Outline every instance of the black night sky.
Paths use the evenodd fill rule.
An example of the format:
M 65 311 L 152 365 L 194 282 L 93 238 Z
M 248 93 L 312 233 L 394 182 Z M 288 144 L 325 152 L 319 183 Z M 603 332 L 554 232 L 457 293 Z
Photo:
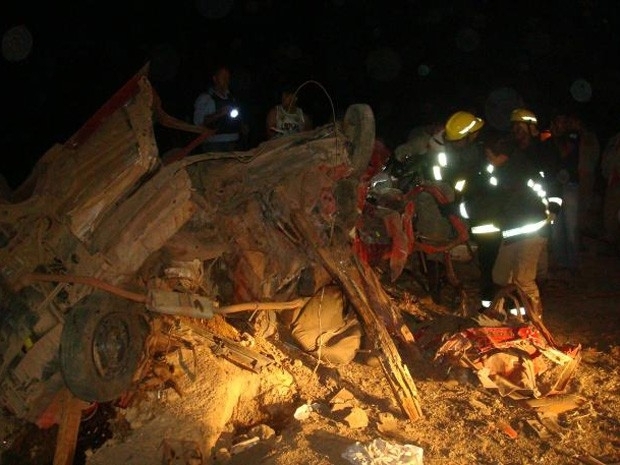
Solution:
M 620 4 L 615 0 L 552 0 L 526 1 L 486 0 L 190 0 L 149 2 L 145 0 L 37 2 L 6 0 L 0 10 L 3 39 L 0 72 L 2 79 L 1 160 L 0 171 L 14 188 L 24 179 L 38 158 L 55 143 L 67 140 L 95 110 L 150 59 L 152 65 L 152 81 L 162 98 L 165 110 L 178 118 L 190 119 L 194 98 L 210 84 L 210 68 L 219 62 L 229 64 L 233 72 L 233 90 L 249 117 L 253 143 L 260 143 L 267 109 L 278 101 L 278 89 L 287 82 L 297 86 L 309 80 L 320 82 L 334 102 L 336 114 L 342 115 L 350 103 L 370 103 L 376 115 L 378 135 L 392 148 L 404 141 L 413 126 L 443 120 L 457 109 L 470 109 L 500 128 L 503 105 L 518 97 L 545 122 L 558 109 L 578 110 L 592 124 L 602 143 L 620 128 Z M 299 92 L 300 103 L 318 125 L 328 122 L 332 112 L 328 99 L 318 85 L 306 84 Z

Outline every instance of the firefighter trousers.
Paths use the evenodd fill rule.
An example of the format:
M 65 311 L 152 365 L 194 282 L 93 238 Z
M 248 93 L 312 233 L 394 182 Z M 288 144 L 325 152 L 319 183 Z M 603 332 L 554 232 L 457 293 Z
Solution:
M 540 296 L 538 287 L 536 283 L 537 267 L 540 254 L 544 244 L 544 238 L 539 235 L 535 234 L 533 235 L 527 235 L 520 238 L 507 241 L 503 241 L 499 248 L 498 254 L 493 269 L 493 280 L 497 285 L 502 286 L 510 284 L 514 284 L 520 287 L 525 294 L 529 297 L 534 306 L 540 307 Z

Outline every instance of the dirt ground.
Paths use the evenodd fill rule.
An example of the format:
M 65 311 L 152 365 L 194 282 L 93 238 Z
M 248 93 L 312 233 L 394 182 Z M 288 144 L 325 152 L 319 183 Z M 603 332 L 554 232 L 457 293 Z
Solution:
M 411 422 L 402 413 L 380 367 L 364 352 L 352 363 L 342 366 L 325 365 L 291 345 L 284 335 L 255 340 L 255 347 L 274 361 L 257 373 L 237 366 L 212 351 L 201 339 L 188 336 L 190 344 L 166 356 L 176 368 L 172 380 L 159 388 L 143 392 L 126 408 L 102 405 L 92 418 L 83 420 L 75 463 L 94 465 L 117 464 L 255 464 L 278 465 L 305 464 L 396 464 L 455 465 L 580 464 L 620 463 L 620 310 L 620 258 L 599 256 L 597 241 L 584 243 L 583 272 L 571 282 L 552 281 L 542 290 L 545 323 L 559 344 L 582 344 L 582 359 L 562 396 L 556 397 L 553 428 L 537 428 L 537 413 L 520 402 L 499 395 L 495 390 L 485 389 L 469 369 L 444 369 L 431 364 L 433 354 L 424 352 L 425 362 L 409 367 L 419 393 L 424 418 Z M 4 433 L 2 463 L 51 463 L 56 428 L 43 431 L 13 422 L 11 435 Z M 407 320 L 414 332 L 424 325 L 439 331 L 457 331 L 464 324 L 451 308 L 434 306 L 427 297 L 420 297 L 417 305 L 436 316 L 429 322 L 408 315 Z M 402 455 L 407 450 L 423 454 L 418 462 L 415 455 Z M 364 458 L 362 451 L 376 454 L 374 459 Z

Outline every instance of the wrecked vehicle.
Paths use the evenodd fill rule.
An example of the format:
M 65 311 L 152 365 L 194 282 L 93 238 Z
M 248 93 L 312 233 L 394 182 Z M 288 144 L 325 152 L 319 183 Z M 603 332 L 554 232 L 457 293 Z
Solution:
M 40 159 L 29 178 L 0 207 L 0 403 L 18 417 L 37 422 L 65 385 L 77 398 L 94 403 L 115 400 L 132 386 L 151 328 L 150 321 L 156 313 L 202 318 L 260 307 L 297 309 L 327 285 L 336 281 L 356 310 L 375 345 L 383 347 L 380 361 L 399 401 L 410 419 L 420 416 L 414 384 L 391 339 L 391 335 L 414 342 L 369 268 L 354 261 L 349 238 L 357 218 L 356 197 L 360 177 L 368 165 L 374 141 L 374 118 L 368 105 L 350 106 L 343 119 L 312 131 L 266 142 L 248 152 L 214 153 L 184 156 L 208 135 L 195 127 L 176 126 L 199 134 L 189 146 L 165 158 L 159 154 L 154 133 L 155 122 L 167 120 L 144 69 L 131 79 L 66 143 L 55 145 Z
M 348 363 L 364 338 L 364 348 L 375 356 L 405 418 L 416 420 L 423 417 L 415 384 L 408 369 L 423 361 L 425 348 L 438 346 L 438 357 L 444 364 L 474 369 L 488 385 L 524 396 L 561 392 L 578 362 L 578 350 L 561 354 L 540 320 L 526 333 L 491 330 L 460 332 L 451 339 L 442 334 L 426 346 L 422 332 L 413 333 L 384 287 L 374 265 L 382 265 L 392 281 L 403 271 L 404 263 L 414 251 L 450 252 L 450 247 L 466 239 L 462 233 L 454 244 L 433 244 L 433 250 L 415 233 L 413 192 L 378 198 L 367 204 L 369 181 L 377 168 L 374 118 L 370 107 L 361 103 L 348 108 L 343 119 L 307 132 L 271 140 L 245 152 L 190 154 L 210 134 L 197 127 L 170 120 L 163 110 L 145 70 L 140 71 L 64 144 L 55 145 L 39 160 L 30 177 L 0 205 L 0 404 L 14 415 L 44 427 L 58 421 L 59 392 L 94 404 L 122 400 L 144 379 L 149 358 L 154 358 L 153 340 L 170 341 L 159 337 L 164 319 L 186 317 L 186 327 L 231 355 L 236 364 L 256 372 L 271 360 L 223 334 L 214 335 L 198 324 L 202 320 L 212 321 L 243 312 L 239 321 L 260 336 L 273 332 L 273 312 L 290 329 L 296 343 L 306 352 L 333 363 Z M 188 146 L 160 155 L 155 135 L 157 122 L 195 133 Z M 525 369 L 536 368 L 527 385 L 517 385 L 510 375 L 523 372 L 502 369 L 515 361 L 502 353 L 516 351 Z M 551 389 L 540 389 L 536 382 L 552 379 Z M 546 358 L 532 359 L 532 353 L 543 350 Z M 523 334 L 536 336 L 526 346 Z

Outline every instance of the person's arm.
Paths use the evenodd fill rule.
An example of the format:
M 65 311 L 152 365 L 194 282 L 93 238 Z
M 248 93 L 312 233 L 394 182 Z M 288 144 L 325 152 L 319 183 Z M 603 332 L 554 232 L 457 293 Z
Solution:
M 170 115 L 163 109 L 161 99 L 156 91 L 153 91 L 153 108 L 156 121 L 160 123 L 163 126 L 184 131 L 201 134 L 206 130 L 202 126 L 191 124 Z

